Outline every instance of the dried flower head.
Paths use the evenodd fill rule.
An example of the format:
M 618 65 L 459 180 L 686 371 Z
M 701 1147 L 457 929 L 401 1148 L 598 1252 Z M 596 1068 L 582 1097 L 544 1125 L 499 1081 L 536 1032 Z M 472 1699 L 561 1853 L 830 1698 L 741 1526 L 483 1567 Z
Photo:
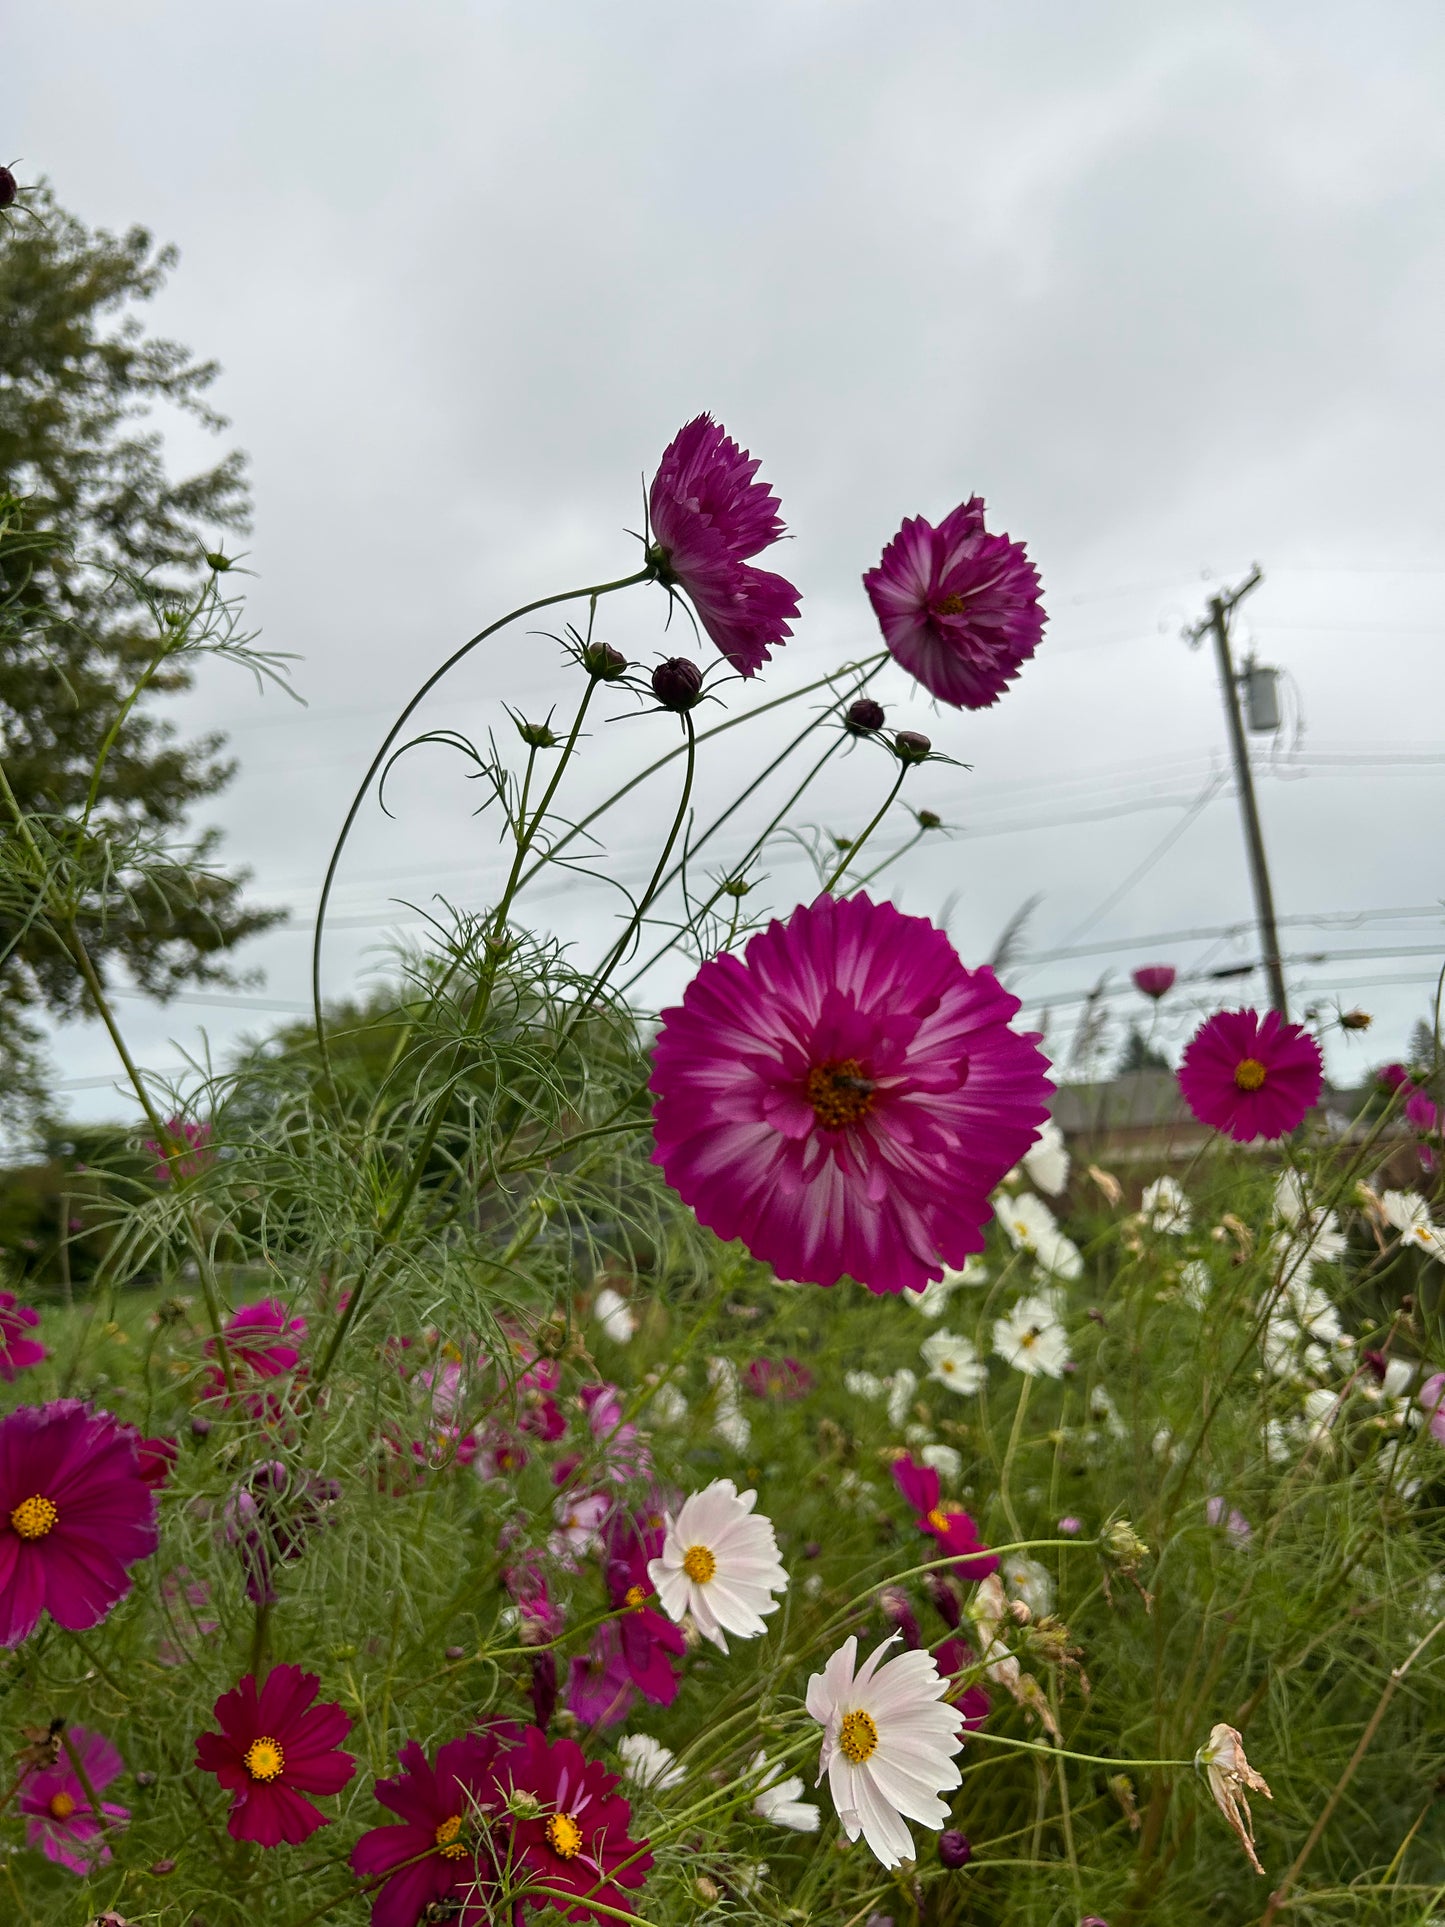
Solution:
M 1264 1871 L 1255 1851 L 1252 1817 L 1246 1795 L 1249 1790 L 1273 1799 L 1265 1779 L 1252 1768 L 1246 1757 L 1241 1734 L 1228 1724 L 1218 1723 L 1212 1729 L 1207 1742 L 1196 1755 L 1195 1766 L 1205 1773 L 1213 1799 L 1238 1839 L 1254 1872 L 1263 1875 Z

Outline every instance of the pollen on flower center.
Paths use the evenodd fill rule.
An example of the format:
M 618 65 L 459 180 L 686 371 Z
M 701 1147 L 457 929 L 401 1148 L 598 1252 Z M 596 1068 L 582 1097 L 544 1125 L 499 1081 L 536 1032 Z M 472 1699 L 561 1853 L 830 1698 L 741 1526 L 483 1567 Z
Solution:
M 54 1794 L 48 1804 L 48 1810 L 52 1818 L 61 1822 L 68 1820 L 74 1812 L 76 1804 L 71 1795 L 62 1791 Z
M 1258 1091 L 1266 1082 L 1266 1068 L 1258 1059 L 1247 1057 L 1239 1062 L 1234 1071 L 1234 1083 L 1239 1090 L 1246 1092 Z
M 935 613 L 944 616 L 957 616 L 966 612 L 968 598 L 961 594 L 953 593 L 935 601 L 932 606 Z
M 624 1604 L 628 1609 L 641 1609 L 647 1595 L 640 1585 L 632 1585 L 627 1590 L 624 1596 Z
M 700 1544 L 693 1544 L 686 1549 L 682 1563 L 684 1573 L 695 1583 L 704 1584 L 714 1579 L 717 1569 L 716 1558 L 709 1548 Z
M 849 1058 L 815 1065 L 809 1070 L 806 1083 L 806 1096 L 820 1124 L 827 1129 L 842 1129 L 856 1123 L 873 1108 L 876 1085 L 865 1075 L 858 1059 Z
M 435 1848 L 444 1859 L 459 1859 L 465 1857 L 467 1848 L 460 1838 L 463 1826 L 461 1815 L 452 1815 L 437 1825 L 434 1835 Z
M 878 1732 L 875 1722 L 866 1711 L 854 1710 L 844 1714 L 841 1725 L 840 1747 L 846 1759 L 853 1764 L 861 1764 L 873 1754 L 878 1744 Z
M 948 1513 L 941 1507 L 934 1507 L 927 1513 L 926 1518 L 928 1525 L 939 1531 L 947 1530 L 950 1522 Z
M 50 1499 L 40 1495 L 32 1495 L 15 1506 L 10 1515 L 11 1526 L 22 1539 L 33 1541 L 47 1536 L 57 1525 L 59 1517 L 58 1509 Z
M 571 1860 L 580 1853 L 583 1843 L 583 1835 L 581 1827 L 573 1816 L 565 1813 L 556 1813 L 547 1818 L 545 1833 L 548 1844 L 557 1856 L 565 1860 Z
M 256 1739 L 244 1753 L 242 1763 L 251 1779 L 268 1784 L 279 1778 L 283 1771 L 285 1762 L 284 1750 L 274 1738 L 263 1736 Z

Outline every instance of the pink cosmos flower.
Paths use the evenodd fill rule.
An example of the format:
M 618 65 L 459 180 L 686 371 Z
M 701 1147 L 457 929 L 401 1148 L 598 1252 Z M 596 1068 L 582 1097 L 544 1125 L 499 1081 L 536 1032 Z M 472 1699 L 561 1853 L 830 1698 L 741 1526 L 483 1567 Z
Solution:
M 1406 1066 L 1399 1062 L 1392 1062 L 1381 1067 L 1376 1073 L 1377 1081 L 1390 1091 L 1396 1091 L 1412 1083 Z
M 578 1559 L 597 1550 L 600 1545 L 600 1529 L 614 1502 L 609 1494 L 563 1494 L 554 1504 L 556 1527 L 549 1540 L 549 1550 L 567 1569 L 576 1570 Z
M 104 1826 L 91 1803 L 91 1792 L 98 1796 L 124 1771 L 124 1760 L 109 1740 L 79 1725 L 70 1727 L 65 1737 L 78 1759 L 85 1778 L 78 1773 L 67 1749 L 63 1748 L 56 1763 L 31 1775 L 22 1782 L 18 1808 L 27 1817 L 26 1842 L 53 1862 L 82 1877 L 112 1858 L 104 1827 L 123 1827 L 129 1819 L 129 1809 L 101 1801 Z
M 682 1629 L 659 1610 L 656 1591 L 648 1571 L 649 1562 L 661 1557 L 666 1534 L 665 1525 L 645 1526 L 639 1532 L 624 1523 L 610 1532 L 605 1577 L 610 1604 L 624 1616 L 617 1622 L 622 1659 L 631 1682 L 652 1702 L 667 1707 L 676 1698 L 679 1682 L 673 1663 L 681 1660 L 687 1648 Z
M 215 1702 L 214 1715 L 222 1730 L 198 1735 L 195 1764 L 233 1794 L 227 1829 L 234 1839 L 255 1841 L 264 1847 L 302 1843 L 330 1820 L 303 1794 L 335 1794 L 348 1784 L 355 1772 L 354 1757 L 338 1749 L 352 1722 L 336 1703 L 315 1704 L 320 1678 L 290 1664 L 273 1667 L 260 1691 L 250 1673 Z
M 140 1473 L 146 1484 L 157 1491 L 165 1486 L 178 1459 L 178 1444 L 175 1438 L 165 1435 L 139 1439 L 137 1448 Z
M 790 1401 L 806 1395 L 813 1388 L 813 1374 L 791 1356 L 778 1360 L 760 1358 L 750 1362 L 743 1376 L 748 1391 L 760 1399 Z
M 596 1629 L 586 1653 L 571 1658 L 566 1702 L 569 1711 L 584 1725 L 605 1727 L 617 1724 L 627 1717 L 635 1698 L 635 1688 L 623 1654 L 617 1621 L 607 1621 Z
M 1427 1416 L 1426 1423 L 1432 1437 L 1441 1445 L 1445 1445 L 1445 1372 L 1433 1375 L 1424 1381 L 1417 1394 L 1418 1402 Z
M 976 495 L 950 513 L 936 529 L 922 517 L 906 519 L 877 566 L 862 578 L 890 652 L 931 694 L 951 706 L 975 710 L 994 704 L 1038 646 L 1046 619 L 1039 596 L 1039 578 L 1022 545 L 984 529 L 984 502 Z
M 285 1341 L 290 1335 L 304 1340 L 308 1328 L 304 1317 L 289 1317 L 285 1306 L 277 1299 L 265 1299 L 235 1312 L 226 1320 L 223 1330 L 234 1369 L 244 1369 L 258 1379 L 277 1377 L 295 1369 L 300 1359 L 300 1351 Z M 214 1357 L 217 1347 L 214 1339 L 208 1339 L 205 1350 Z M 214 1375 L 225 1383 L 218 1366 Z
M 1169 965 L 1149 965 L 1136 968 L 1132 973 L 1132 981 L 1141 994 L 1155 1001 L 1162 999 L 1174 985 L 1177 973 L 1174 967 Z
M 512 1794 L 529 1793 L 541 1807 L 535 1818 L 515 1818 L 512 1831 L 513 1874 L 527 1878 L 541 1892 L 523 1890 L 523 1896 L 532 1906 L 553 1905 L 574 1921 L 593 1917 L 608 1927 L 608 1917 L 590 1903 L 631 1912 L 621 1888 L 640 1889 L 654 1861 L 646 1846 L 627 1837 L 632 1814 L 628 1802 L 614 1793 L 619 1779 L 595 1762 L 586 1761 L 576 1743 L 562 1738 L 550 1746 L 535 1726 L 524 1733 L 521 1746 L 498 1761 L 498 1779 Z
M 975 1554 L 983 1556 L 966 1558 L 954 1569 L 965 1581 L 982 1580 L 998 1569 L 999 1559 L 984 1546 L 973 1518 L 961 1508 L 943 1506 L 940 1497 L 940 1479 L 937 1471 L 908 1457 L 893 1461 L 892 1472 L 901 1492 L 915 1510 L 917 1527 L 937 1540 L 940 1555 L 952 1557 Z
M 724 1239 L 738 1238 L 782 1278 L 830 1286 L 849 1274 L 877 1294 L 920 1289 L 983 1248 L 991 1190 L 1033 1144 L 1051 1089 L 1035 1037 L 1008 1028 L 1020 1006 L 988 969 L 966 970 L 943 931 L 862 893 L 841 901 L 825 895 L 750 939 L 743 957 L 722 955 L 702 965 L 679 1006 L 665 1011 L 653 1070 L 655 1161 L 702 1222 Z
M 206 1122 L 198 1123 L 173 1116 L 163 1121 L 167 1141 L 163 1143 L 149 1139 L 143 1140 L 143 1147 L 158 1159 L 152 1171 L 153 1179 L 159 1183 L 169 1183 L 174 1176 L 194 1177 L 215 1162 L 215 1154 L 211 1148 L 212 1126 Z
M 589 1428 L 599 1451 L 603 1475 L 618 1482 L 649 1476 L 652 1469 L 651 1452 L 637 1425 L 624 1420 L 621 1394 L 616 1386 L 606 1383 L 581 1386 L 579 1398 L 588 1416 Z
M 211 1590 L 206 1581 L 193 1579 L 188 1568 L 181 1566 L 162 1577 L 160 1592 L 167 1632 L 157 1642 L 156 1659 L 164 1666 L 178 1666 L 189 1663 L 196 1657 L 204 1640 L 218 1630 L 219 1621 L 203 1616 L 210 1604 Z
M 537 1359 L 517 1380 L 518 1422 L 521 1429 L 545 1441 L 553 1441 L 566 1432 L 566 1421 L 553 1396 L 560 1382 L 560 1368 L 555 1360 Z
M 97 1624 L 130 1589 L 129 1567 L 156 1551 L 156 1498 L 141 1474 L 135 1430 L 77 1400 L 59 1400 L 40 1406 L 23 1407 L 0 1420 L 0 1646 L 16 1646 L 33 1631 L 43 1610 L 60 1626 L 81 1632 Z
M 24 1334 L 39 1325 L 39 1313 L 30 1307 L 20 1305 L 14 1294 L 8 1291 L 0 1291 L 0 1379 L 12 1384 L 20 1371 L 31 1368 L 41 1363 L 47 1355 L 46 1348 L 36 1340 Z
M 1206 1520 L 1211 1527 L 1223 1527 L 1231 1540 L 1240 1545 L 1250 1542 L 1253 1535 L 1253 1530 L 1247 1518 L 1238 1509 L 1231 1506 L 1222 1496 L 1211 1496 L 1206 1501 Z
M 371 1828 L 357 1843 L 350 1860 L 353 1871 L 368 1882 L 387 1875 L 372 1903 L 371 1927 L 416 1927 L 430 1913 L 459 1927 L 491 1927 L 493 1916 L 488 1896 L 497 1874 L 485 1840 L 485 1820 L 498 1813 L 503 1800 L 494 1769 L 499 1748 L 516 1737 L 516 1727 L 501 1726 L 467 1734 L 439 1746 L 433 1766 L 418 1743 L 409 1741 L 399 1750 L 400 1775 L 375 1782 L 376 1800 L 400 1817 L 400 1823 Z
M 681 588 L 691 600 L 699 622 L 731 665 L 744 677 L 751 677 L 791 633 L 789 621 L 799 613 L 799 591 L 786 579 L 753 566 L 749 559 L 784 535 L 776 498 L 767 484 L 755 479 L 760 464 L 739 448 L 720 425 L 705 413 L 687 424 L 665 450 L 648 494 L 651 537 L 648 559 L 663 586 Z
M 1199 1027 L 1184 1053 L 1178 1073 L 1179 1087 L 1195 1117 L 1240 1142 L 1283 1137 L 1295 1129 L 1319 1099 L 1322 1083 L 1322 1058 L 1317 1041 L 1299 1025 L 1287 1023 L 1276 1013 L 1241 1009 L 1215 1013 Z
M 963 1684 L 957 1676 L 977 1664 L 977 1657 L 968 1641 L 959 1636 L 943 1641 L 934 1651 L 933 1657 L 940 1673 L 951 1682 L 944 1698 L 960 1712 L 966 1729 L 976 1730 L 984 1725 L 991 1707 L 990 1695 L 980 1683 Z
M 1417 1086 L 1411 1090 L 1405 1100 L 1404 1109 L 1405 1118 L 1415 1130 L 1423 1136 L 1432 1135 L 1439 1131 L 1440 1115 L 1438 1108 L 1428 1093 Z

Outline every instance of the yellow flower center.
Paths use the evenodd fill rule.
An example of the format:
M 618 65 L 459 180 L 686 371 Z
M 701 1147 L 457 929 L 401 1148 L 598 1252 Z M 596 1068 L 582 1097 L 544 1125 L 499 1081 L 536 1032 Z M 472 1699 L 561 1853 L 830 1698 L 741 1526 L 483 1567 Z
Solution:
M 857 1058 L 818 1064 L 809 1069 L 806 1084 L 806 1096 L 820 1124 L 827 1129 L 843 1129 L 856 1123 L 872 1109 L 875 1096 L 875 1085 L 865 1074 Z
M 955 616 L 963 614 L 967 607 L 967 598 L 961 594 L 955 593 L 939 599 L 933 605 L 935 613 L 947 616 Z
M 627 1608 L 635 1610 L 641 1608 L 647 1595 L 641 1587 L 636 1584 L 628 1588 L 624 1596 L 624 1604 Z
M 464 1824 L 461 1815 L 452 1815 L 437 1826 L 434 1835 L 435 1847 L 441 1857 L 452 1860 L 464 1858 L 467 1852 L 466 1845 L 459 1839 Z
M 926 1516 L 927 1523 L 936 1530 L 947 1530 L 949 1526 L 949 1514 L 941 1507 L 933 1507 Z
M 875 1722 L 866 1711 L 854 1710 L 845 1714 L 841 1724 L 840 1747 L 846 1759 L 856 1765 L 866 1761 L 876 1749 L 878 1742 L 878 1732 Z
M 1237 1088 L 1244 1092 L 1253 1092 L 1258 1090 L 1264 1085 L 1266 1078 L 1266 1068 L 1259 1060 L 1247 1057 L 1236 1066 L 1234 1073 L 1234 1081 Z
M 714 1579 L 717 1568 L 715 1556 L 709 1548 L 698 1543 L 687 1548 L 682 1563 L 684 1571 L 688 1578 L 696 1583 L 704 1584 Z
M 33 1495 L 15 1506 L 10 1515 L 11 1524 L 16 1533 L 25 1540 L 34 1541 L 46 1537 L 58 1524 L 59 1512 L 53 1502 L 44 1496 Z
M 64 1792 L 58 1792 L 51 1797 L 48 1806 L 48 1811 L 55 1820 L 63 1822 L 69 1819 L 75 1810 L 76 1803 L 70 1795 Z
M 559 1858 L 570 1861 L 580 1853 L 583 1845 L 583 1832 L 576 1819 L 569 1814 L 557 1813 L 550 1816 L 546 1822 L 545 1835 L 549 1846 Z
M 281 1776 L 285 1762 L 284 1750 L 276 1740 L 268 1736 L 263 1736 L 256 1739 L 248 1748 L 243 1756 L 243 1764 L 251 1779 L 264 1783 L 272 1782 Z

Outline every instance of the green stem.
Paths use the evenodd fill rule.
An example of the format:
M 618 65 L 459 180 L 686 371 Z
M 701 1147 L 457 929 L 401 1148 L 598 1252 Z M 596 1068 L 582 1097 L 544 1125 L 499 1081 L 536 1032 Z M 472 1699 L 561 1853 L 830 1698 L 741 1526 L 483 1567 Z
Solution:
M 900 760 L 897 775 L 884 801 L 862 833 L 843 853 L 838 864 L 822 887 L 825 894 L 830 893 L 843 875 L 851 866 L 857 854 L 866 844 L 891 807 L 901 788 L 909 766 Z

